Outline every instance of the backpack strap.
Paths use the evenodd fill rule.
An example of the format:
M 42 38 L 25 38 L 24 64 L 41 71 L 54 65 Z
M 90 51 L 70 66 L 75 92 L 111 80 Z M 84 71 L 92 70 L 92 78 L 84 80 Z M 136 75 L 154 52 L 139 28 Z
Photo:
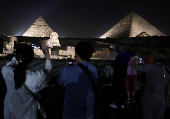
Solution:
M 40 97 L 38 96 L 34 93 L 27 87 L 25 83 L 22 84 L 22 85 L 28 93 L 32 96 L 34 100 L 38 102 L 40 106 L 40 112 L 43 117 L 46 118 L 46 114 L 42 104 L 40 102 Z
M 89 68 L 80 63 L 76 64 L 81 68 L 90 80 L 91 83 L 93 87 L 95 92 L 96 92 L 96 85 L 94 81 L 91 76 L 92 74 L 94 76 L 96 80 L 97 80 L 97 79 L 93 73 L 88 69 Z
M 156 64 L 163 67 L 164 69 L 165 70 L 169 73 L 167 74 L 170 74 L 170 72 L 165 66 L 161 64 Z M 164 72 L 164 78 L 165 76 L 165 71 Z
M 34 93 L 27 87 L 25 83 L 22 84 L 24 85 L 22 85 L 29 94 L 37 101 L 41 100 L 39 99 L 41 98 Z

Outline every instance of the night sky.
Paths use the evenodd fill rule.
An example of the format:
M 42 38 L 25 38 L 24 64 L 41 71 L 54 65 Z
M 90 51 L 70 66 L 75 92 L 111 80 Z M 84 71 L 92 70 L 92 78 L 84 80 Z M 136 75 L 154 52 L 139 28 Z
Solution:
M 60 38 L 67 37 L 90 38 L 98 38 L 101 36 L 122 19 L 131 12 L 134 12 L 156 27 L 161 31 L 170 37 L 170 0 L 158 0 L 160 1 L 152 0 L 140 0 L 130 1 L 126 0 L 126 2 L 119 0 L 77 0 L 43 0 L 39 1 L 35 0 L 4 0 L 0 2 L 0 35 L 3 34 L 11 35 L 20 36 L 28 29 L 39 16 L 42 16 L 46 22 L 54 31 L 58 33 Z

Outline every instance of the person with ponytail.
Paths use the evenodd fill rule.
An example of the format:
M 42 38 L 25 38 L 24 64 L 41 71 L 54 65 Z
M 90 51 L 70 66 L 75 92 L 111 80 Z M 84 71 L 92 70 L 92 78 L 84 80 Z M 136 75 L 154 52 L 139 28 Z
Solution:
M 24 44 L 18 44 L 16 49 L 16 53 L 15 57 L 13 57 L 11 61 L 6 64 L 2 69 L 2 74 L 6 84 L 7 90 L 7 91 L 4 102 L 4 118 L 7 119 L 38 119 L 39 117 L 39 112 L 41 112 L 41 117 L 45 117 L 45 114 L 41 105 L 38 99 L 37 99 L 39 91 L 44 88 L 47 85 L 51 78 L 52 74 L 52 65 L 50 59 L 49 50 L 45 43 L 42 44 L 43 49 L 42 50 L 44 54 L 46 57 L 45 69 L 34 71 L 30 70 L 29 68 L 32 61 L 34 57 L 34 53 L 32 48 L 30 45 Z
M 146 74 L 146 81 L 141 102 L 142 111 L 143 115 L 143 119 L 163 119 L 164 112 L 166 107 L 165 94 L 165 88 L 168 83 L 170 79 L 170 67 L 165 65 L 167 64 L 165 63 L 168 59 L 168 53 L 163 49 L 156 49 L 154 52 L 153 57 L 155 64 L 136 64 L 136 56 L 134 59 L 132 63 L 131 67 L 138 71 L 145 72 Z

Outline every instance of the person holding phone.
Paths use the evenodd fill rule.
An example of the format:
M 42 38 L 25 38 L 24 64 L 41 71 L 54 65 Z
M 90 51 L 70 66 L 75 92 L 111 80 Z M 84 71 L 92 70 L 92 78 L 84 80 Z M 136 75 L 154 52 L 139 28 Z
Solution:
M 61 74 L 59 76 L 57 80 L 59 84 L 64 86 L 65 88 L 64 106 L 63 113 L 63 119 L 93 119 L 94 117 L 95 100 L 94 89 L 90 81 L 90 80 L 82 69 L 77 65 L 74 65 L 70 66 L 66 66 L 63 70 Z M 75 61 L 77 64 L 80 63 L 86 67 L 93 73 L 96 78 L 98 78 L 98 72 L 97 68 L 93 65 L 89 63 L 91 57 L 94 51 L 93 46 L 88 42 L 82 42 L 84 41 L 77 43 L 75 47 Z M 100 80 L 99 79 L 97 80 L 93 77 L 92 77 L 95 83 L 98 84 L 96 83 Z M 69 58 L 68 60 L 68 64 L 72 62 Z
M 131 67 L 138 71 L 145 72 L 146 74 L 146 81 L 141 102 L 143 117 L 143 119 L 163 119 L 163 117 L 166 105 L 165 96 L 165 87 L 168 83 L 170 79 L 170 75 L 169 70 L 170 72 L 170 67 L 165 65 L 165 63 L 168 58 L 168 53 L 163 49 L 158 49 L 154 51 L 153 56 L 153 57 L 155 64 L 136 64 L 136 59 L 138 58 L 134 58 Z
M 52 65 L 50 59 L 49 50 L 46 44 L 42 43 L 43 51 L 44 55 L 46 56 L 45 69 L 39 70 L 34 71 L 30 70 L 30 65 L 34 57 L 34 53 L 32 48 L 30 45 L 24 44 L 18 44 L 16 48 L 16 56 L 12 58 L 12 60 L 7 63 L 2 69 L 2 74 L 6 84 L 7 90 L 7 91 L 4 102 L 4 118 L 7 119 L 37 119 L 40 117 L 45 117 L 45 114 L 43 109 L 38 99 L 38 94 L 41 89 L 45 88 L 46 84 L 50 81 L 52 74 Z
M 113 68 L 114 66 L 113 82 L 113 87 L 114 85 L 113 92 L 114 97 L 113 99 L 113 103 L 112 103 L 108 105 L 112 108 L 124 108 L 124 103 L 126 99 L 126 95 L 125 82 L 127 74 L 127 70 L 128 62 L 130 58 L 130 56 L 128 52 L 127 54 L 127 49 L 128 49 L 126 44 L 122 44 L 119 48 L 120 49 L 116 49 L 115 45 L 114 48 L 119 54 L 116 57 L 112 64 Z

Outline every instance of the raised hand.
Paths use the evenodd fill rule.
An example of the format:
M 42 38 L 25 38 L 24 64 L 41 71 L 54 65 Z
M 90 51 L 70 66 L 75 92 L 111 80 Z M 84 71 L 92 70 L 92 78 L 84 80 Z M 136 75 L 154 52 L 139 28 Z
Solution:
M 44 43 L 40 44 L 42 45 L 42 50 L 47 60 L 48 59 L 49 60 L 50 59 L 49 50 L 48 46 Z

